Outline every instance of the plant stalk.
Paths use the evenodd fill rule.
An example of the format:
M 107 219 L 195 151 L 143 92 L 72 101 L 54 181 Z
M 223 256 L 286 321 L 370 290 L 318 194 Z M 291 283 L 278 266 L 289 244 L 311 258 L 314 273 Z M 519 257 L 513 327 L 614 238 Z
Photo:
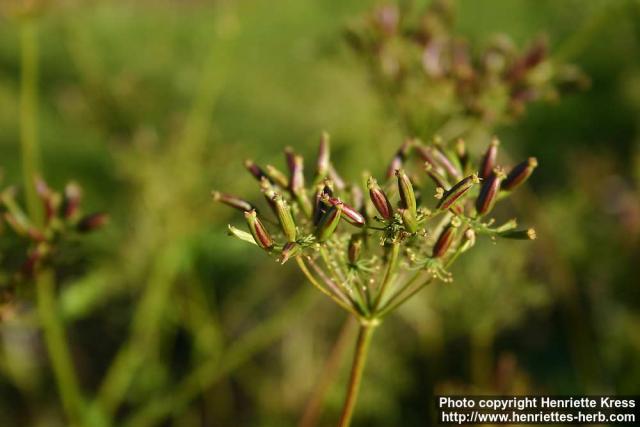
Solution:
M 55 285 L 53 273 L 49 268 L 37 274 L 36 281 L 37 303 L 38 312 L 49 356 L 64 409 L 70 426 L 81 426 L 80 422 L 82 406 L 82 399 L 71 356 L 67 344 L 64 327 L 57 312 L 57 307 L 55 293 Z
M 32 221 L 39 226 L 43 221 L 43 210 L 36 192 L 34 177 L 39 173 L 40 162 L 38 150 L 38 133 L 37 129 L 38 115 L 38 72 L 39 68 L 38 59 L 38 34 L 37 23 L 33 18 L 27 17 L 21 23 L 20 45 L 21 61 L 20 104 L 20 142 L 21 148 L 23 183 L 25 191 L 27 208 Z
M 357 340 L 347 392 L 339 424 L 339 427 L 349 427 L 351 422 L 357 399 L 370 344 L 374 330 L 378 323 L 376 320 L 361 323 Z
M 400 244 L 398 243 L 393 243 L 390 252 L 388 256 L 387 265 L 386 271 L 379 289 L 375 300 L 373 304 L 373 311 L 375 312 L 379 306 L 383 299 L 386 290 L 391 280 L 396 268 L 399 254 Z
M 36 191 L 34 178 L 40 173 L 40 161 L 38 147 L 38 83 L 39 67 L 38 58 L 39 54 L 37 21 L 32 17 L 25 17 L 21 23 L 20 43 L 21 63 L 20 102 L 20 144 L 21 148 L 23 183 L 26 196 L 27 210 L 31 221 L 39 227 L 44 224 L 44 212 Z M 35 280 L 38 314 L 54 376 L 69 426 L 80 426 L 80 422 L 83 402 L 81 393 L 67 341 L 64 326 L 59 313 L 56 300 L 54 272 L 50 269 L 46 268 L 36 274 Z

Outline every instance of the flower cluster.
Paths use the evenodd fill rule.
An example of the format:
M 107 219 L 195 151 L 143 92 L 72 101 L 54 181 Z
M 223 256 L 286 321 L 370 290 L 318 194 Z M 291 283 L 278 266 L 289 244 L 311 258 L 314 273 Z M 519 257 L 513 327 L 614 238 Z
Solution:
M 495 204 L 525 182 L 537 166 L 536 158 L 529 158 L 506 171 L 497 164 L 499 142 L 494 138 L 477 166 L 473 163 L 462 139 L 451 143 L 453 150 L 436 137 L 430 145 L 413 138 L 406 140 L 393 156 L 381 184 L 373 176 L 365 176 L 361 184 L 347 184 L 337 173 L 330 160 L 329 135 L 322 134 L 313 180 L 306 181 L 303 158 L 288 147 L 285 151 L 288 175 L 271 165 L 262 168 L 249 159 L 244 164 L 258 182 L 266 203 L 262 208 L 233 195 L 216 191 L 212 193 L 213 199 L 244 212 L 248 232 L 230 225 L 229 234 L 256 245 L 282 263 L 294 258 L 312 284 L 342 307 L 362 319 L 378 319 L 397 307 L 433 280 L 451 281 L 450 265 L 473 246 L 478 235 L 518 239 L 535 239 L 534 229 L 518 229 L 514 219 L 497 226 L 489 216 Z M 435 182 L 435 196 L 432 190 Z
M 386 5 L 379 7 L 351 25 L 347 33 L 349 43 L 366 62 L 375 80 L 375 86 L 387 98 L 391 98 L 395 109 L 405 115 L 409 122 L 424 123 L 437 117 L 446 118 L 454 114 L 478 119 L 490 123 L 508 120 L 523 113 L 527 104 L 538 99 L 556 99 L 560 93 L 582 88 L 589 84 L 589 79 L 577 67 L 552 60 L 548 55 L 545 39 L 534 40 L 525 50 L 518 50 L 506 35 L 497 36 L 482 50 L 470 45 L 467 40 L 453 33 L 454 15 L 449 1 L 435 0 L 425 12 L 416 17 L 408 8 L 400 10 L 397 5 Z
M 43 213 L 43 221 L 37 221 L 29 216 L 22 208 L 16 198 L 16 187 L 10 187 L 0 192 L 0 212 L 4 221 L 15 234 L 21 238 L 21 242 L 26 245 L 26 255 L 23 255 L 21 265 L 16 275 L 12 280 L 18 280 L 31 277 L 39 265 L 47 262 L 54 255 L 56 247 L 64 239 L 74 234 L 90 232 L 102 227 L 108 220 L 108 216 L 100 212 L 88 214 L 82 214 L 80 207 L 82 195 L 81 188 L 75 183 L 71 182 L 66 185 L 62 194 L 51 189 L 43 179 L 37 178 L 35 182 L 35 188 L 41 204 Z

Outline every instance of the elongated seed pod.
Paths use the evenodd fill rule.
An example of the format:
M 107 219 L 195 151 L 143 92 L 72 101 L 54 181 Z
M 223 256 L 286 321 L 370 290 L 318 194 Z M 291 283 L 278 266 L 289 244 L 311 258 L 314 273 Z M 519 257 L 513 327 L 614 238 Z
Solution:
M 440 258 L 444 256 L 451 246 L 458 228 L 451 224 L 448 224 L 442 231 L 439 236 L 433 248 L 432 257 L 435 258 Z
M 457 183 L 449 190 L 445 192 L 443 196 L 440 200 L 437 206 L 437 209 L 444 210 L 448 209 L 458 200 L 475 184 L 480 182 L 478 177 L 475 173 L 471 175 L 466 177 Z
M 269 164 L 265 166 L 266 174 L 270 181 L 284 189 L 288 188 L 289 180 L 285 174 L 272 165 Z
M 341 203 L 334 206 L 330 206 L 326 213 L 322 217 L 319 222 L 316 228 L 316 237 L 319 242 L 324 242 L 332 236 L 336 229 L 340 220 L 343 210 L 343 206 Z
M 349 223 L 353 225 L 358 227 L 362 227 L 365 223 L 365 219 L 363 215 L 354 208 L 341 201 L 339 198 L 329 197 L 325 198 L 324 202 L 332 206 L 342 205 L 342 218 Z
M 393 209 L 389 200 L 384 192 L 377 183 L 377 181 L 371 176 L 368 180 L 367 184 L 369 191 L 370 198 L 374 206 L 379 213 L 383 219 L 388 220 L 392 218 L 393 213 Z
M 304 160 L 302 156 L 298 155 L 293 155 L 292 162 L 290 168 L 291 177 L 290 178 L 289 185 L 290 191 L 294 194 L 299 195 L 304 188 L 305 184 L 303 169 L 304 171 Z
M 355 185 L 351 185 L 349 189 L 350 189 L 351 199 L 352 203 L 352 207 L 357 211 L 362 212 L 364 205 L 364 198 L 362 190 L 360 186 Z
M 417 145 L 417 150 L 422 160 L 431 165 L 435 171 L 441 175 L 445 174 L 446 172 L 444 168 L 436 159 L 433 153 L 435 150 L 431 147 L 426 147 L 421 145 Z
M 433 156 L 437 163 L 441 164 L 442 166 L 453 179 L 460 180 L 462 177 L 462 173 L 454 164 L 447 155 L 441 147 L 438 147 L 432 150 Z
M 277 194 L 272 199 L 274 203 L 276 211 L 277 216 L 283 232 L 288 242 L 295 242 L 297 235 L 296 227 L 290 208 L 286 202 L 281 195 Z
M 101 212 L 89 214 L 81 218 L 76 225 L 76 228 L 79 232 L 84 233 L 94 231 L 102 227 L 108 223 L 109 219 L 108 214 Z
M 501 188 L 507 191 L 512 191 L 518 187 L 526 181 L 531 175 L 535 169 L 538 165 L 537 159 L 535 157 L 531 157 L 526 160 L 515 166 L 509 173 L 503 182 Z
M 491 174 L 496 165 L 497 154 L 498 152 L 499 141 L 497 138 L 493 138 L 483 157 L 480 169 L 480 177 L 483 179 L 487 179 Z
M 534 228 L 530 228 L 523 230 L 511 230 L 499 233 L 498 235 L 503 238 L 522 240 L 535 240 L 537 236 Z
M 69 219 L 73 217 L 77 214 L 82 194 L 80 187 L 74 182 L 69 182 L 65 187 L 64 191 L 64 195 L 61 207 L 62 214 L 65 219 Z
M 406 139 L 394 155 L 391 161 L 388 166 L 386 174 L 387 179 L 391 178 L 398 169 L 401 169 L 409 151 L 413 144 L 413 139 Z
M 245 168 L 253 175 L 256 180 L 260 181 L 264 178 L 268 178 L 267 174 L 257 165 L 251 160 L 247 159 L 244 163 Z
M 329 168 L 329 173 L 328 175 L 331 180 L 334 184 L 336 189 L 341 190 L 343 190 L 346 186 L 345 182 L 342 178 L 338 173 L 333 165 L 333 164 L 330 163 Z
M 227 193 L 223 193 L 218 191 L 212 191 L 211 194 L 213 201 L 222 203 L 235 209 L 243 211 L 250 211 L 256 209 L 249 202 L 242 199 L 236 196 Z
M 412 213 L 409 209 L 399 208 L 398 211 L 402 219 L 405 229 L 410 233 L 414 233 L 418 231 L 418 223 L 416 215 Z
M 316 167 L 316 182 L 317 182 L 326 177 L 329 171 L 330 161 L 330 136 L 327 132 L 323 132 L 321 136 L 320 141 L 318 152 Z
M 463 172 L 467 172 L 469 165 L 469 154 L 466 148 L 466 145 L 463 139 L 459 138 L 456 143 L 455 150 L 457 158 L 462 168 Z
M 397 179 L 399 194 L 401 199 L 401 203 L 403 208 L 407 209 L 415 216 L 417 212 L 417 206 L 416 199 L 414 191 L 413 186 L 410 179 L 404 170 L 401 169 L 396 171 L 396 175 Z
M 257 245 L 263 249 L 268 250 L 273 247 L 273 240 L 261 221 L 257 216 L 256 210 L 250 210 L 252 211 L 245 212 L 244 215 L 248 225 L 249 230 L 255 241 Z
M 284 149 L 285 160 L 289 171 L 292 172 L 295 166 L 295 158 L 296 154 L 293 149 L 292 147 L 288 146 Z
M 312 219 L 314 225 L 317 225 L 319 221 L 322 216 L 326 211 L 328 207 L 324 200 L 327 197 L 331 197 L 333 194 L 333 183 L 329 180 L 325 180 L 325 182 L 321 184 L 316 186 L 316 191 L 314 196 L 313 215 Z
M 276 194 L 275 188 L 267 177 L 263 177 L 260 182 L 260 190 L 263 194 L 273 213 L 277 215 L 277 210 L 273 199 Z
M 39 176 L 35 178 L 35 185 L 36 191 L 43 204 L 45 216 L 45 224 L 49 224 L 53 218 L 56 212 L 56 206 L 59 202 L 59 195 L 52 191 L 44 180 Z
M 284 246 L 280 256 L 277 261 L 284 265 L 288 260 L 302 253 L 302 247 L 298 244 L 294 242 L 287 242 Z
M 363 242 L 362 235 L 360 234 L 353 234 L 350 239 L 348 249 L 348 257 L 350 264 L 355 264 L 359 260 Z
M 434 168 L 432 164 L 425 161 L 424 168 L 429 177 L 433 180 L 436 185 L 443 188 L 448 188 L 449 184 L 445 178 Z
M 485 215 L 490 212 L 495 204 L 502 180 L 504 179 L 504 174 L 500 169 L 496 168 L 492 174 L 488 178 L 484 180 L 475 204 L 477 213 L 480 215 Z

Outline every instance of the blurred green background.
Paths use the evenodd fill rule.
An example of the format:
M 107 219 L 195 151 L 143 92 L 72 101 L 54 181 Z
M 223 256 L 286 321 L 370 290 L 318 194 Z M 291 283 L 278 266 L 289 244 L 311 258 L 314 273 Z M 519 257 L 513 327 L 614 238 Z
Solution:
M 354 328 L 342 329 L 346 316 L 309 286 L 292 264 L 280 267 L 265 255 L 226 236 L 226 224 L 241 218 L 209 201 L 211 188 L 258 198 L 254 182 L 241 166 L 245 157 L 282 166 L 282 148 L 289 145 L 304 154 L 313 155 L 321 130 L 331 132 L 335 165 L 347 179 L 358 179 L 362 168 L 379 174 L 405 135 L 372 86 L 365 68 L 343 39 L 345 25 L 377 3 L 352 0 L 290 1 L 107 0 L 46 2 L 35 16 L 26 20 L 15 15 L 15 0 L 0 5 L 0 160 L 4 185 L 22 184 L 19 117 L 21 36 L 26 21 L 36 26 L 40 60 L 38 134 L 44 175 L 54 189 L 73 179 L 84 187 L 86 209 L 108 211 L 111 225 L 73 249 L 74 268 L 59 274 L 58 302 L 93 425 L 166 426 L 296 426 L 341 332 L 345 347 L 329 369 L 337 376 L 327 388 L 318 425 L 334 425 L 341 406 Z M 454 284 L 431 286 L 385 322 L 373 344 L 354 426 L 422 426 L 434 418 L 433 395 L 442 392 L 580 394 L 638 394 L 640 390 L 640 66 L 640 2 L 620 0 L 458 0 L 456 31 L 480 45 L 495 33 L 507 33 L 520 47 L 539 34 L 547 34 L 551 54 L 579 65 L 592 79 L 591 89 L 548 103 L 535 103 L 519 121 L 493 129 L 512 158 L 534 155 L 541 161 L 525 193 L 516 195 L 510 209 L 526 224 L 537 226 L 538 241 L 486 243 L 456 265 Z M 0 426 L 61 426 L 65 423 L 32 303 L 26 297 L 14 314 L 0 323 Z

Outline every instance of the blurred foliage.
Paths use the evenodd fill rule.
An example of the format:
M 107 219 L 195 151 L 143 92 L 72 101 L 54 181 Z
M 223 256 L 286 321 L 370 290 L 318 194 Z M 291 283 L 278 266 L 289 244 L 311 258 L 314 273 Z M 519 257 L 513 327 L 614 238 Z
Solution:
M 38 2 L 29 17 L 17 16 L 15 0 L 0 4 L 0 155 L 4 187 L 14 184 L 24 194 L 20 148 L 21 35 L 25 19 L 37 26 L 39 49 L 38 135 L 44 176 L 54 189 L 73 179 L 83 187 L 86 211 L 106 210 L 112 218 L 108 227 L 68 250 L 74 270 L 58 277 L 57 299 L 83 396 L 83 406 L 89 425 L 181 425 L 292 425 L 297 422 L 341 327 L 344 317 L 311 288 L 293 267 L 279 268 L 267 257 L 225 235 L 230 212 L 210 206 L 211 187 L 247 195 L 253 186 L 251 176 L 237 172 L 244 157 L 260 158 L 265 163 L 281 162 L 279 150 L 288 144 L 303 154 L 312 154 L 321 129 L 331 132 L 336 166 L 352 180 L 362 168 L 377 164 L 379 174 L 408 131 L 425 132 L 405 128 L 372 83 L 369 69 L 344 39 L 345 29 L 377 3 L 353 1 L 262 1 L 88 1 Z M 520 47 L 544 33 L 552 60 L 575 63 L 591 78 L 591 89 L 547 103 L 533 103 L 519 120 L 479 128 L 473 137 L 482 147 L 495 132 L 512 160 L 535 154 L 541 164 L 532 178 L 529 193 L 519 194 L 501 215 L 522 217 L 537 227 L 538 239 L 532 246 L 513 243 L 476 252 L 454 270 L 455 282 L 429 288 L 387 321 L 374 342 L 354 425 L 422 425 L 433 416 L 432 395 L 440 390 L 515 390 L 556 394 L 585 393 L 637 393 L 640 382 L 640 276 L 637 264 L 640 252 L 640 4 L 634 0 L 491 0 L 486 2 L 456 1 L 453 29 L 478 49 L 499 33 L 509 34 Z M 0 425 L 66 425 L 30 288 L 24 284 L 25 297 L 0 326 Z M 341 405 L 348 365 L 340 362 L 335 381 L 328 389 L 320 424 L 331 426 Z M 429 2 L 402 2 L 419 10 Z

